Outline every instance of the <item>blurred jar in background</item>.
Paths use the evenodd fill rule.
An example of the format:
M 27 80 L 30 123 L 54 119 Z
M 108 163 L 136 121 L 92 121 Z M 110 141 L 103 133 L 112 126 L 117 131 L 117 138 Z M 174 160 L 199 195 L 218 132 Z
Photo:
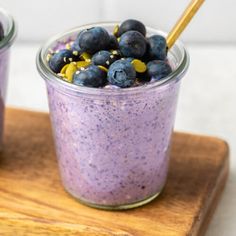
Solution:
M 15 23 L 13 19 L 4 9 L 0 8 L 0 149 L 2 148 L 3 136 L 4 119 L 5 103 L 7 87 L 8 78 L 9 64 L 9 60 L 10 48 L 15 38 L 16 34 L 16 30 Z

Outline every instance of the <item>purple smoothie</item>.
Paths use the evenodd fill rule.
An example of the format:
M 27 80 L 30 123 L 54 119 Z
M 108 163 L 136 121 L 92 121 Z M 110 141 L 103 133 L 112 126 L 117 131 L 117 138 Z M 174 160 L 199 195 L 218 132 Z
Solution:
M 0 44 L 0 148 L 2 148 L 3 136 L 4 120 L 5 102 L 7 89 L 8 75 L 9 65 L 9 61 L 10 47 L 14 40 L 16 32 L 15 31 L 15 27 L 13 19 L 2 9 L 0 9 L 0 33 L 1 31 L 0 39 L 1 37 Z M 3 32 L 3 37 L 2 35 Z
M 4 50 L 6 51 L 0 51 L 0 148 L 2 145 L 3 137 L 4 119 L 5 103 L 7 86 L 8 74 L 9 53 L 9 50 Z
M 178 44 L 170 54 L 169 60 L 175 70 L 171 78 L 164 79 L 162 83 L 153 83 L 128 89 L 98 89 L 74 86 L 58 79 L 52 78 L 42 70 L 39 60 L 38 69 L 46 81 L 48 94 L 50 113 L 61 176 L 65 189 L 77 199 L 89 205 L 102 208 L 117 209 L 123 209 L 138 206 L 148 202 L 158 195 L 164 187 L 167 178 L 171 140 L 176 110 L 177 101 L 180 84 L 180 80 L 187 68 L 188 60 L 184 61 L 187 57 L 185 50 Z M 42 53 L 44 60 L 48 50 Z M 149 34 L 157 32 L 149 29 Z M 111 29 L 111 24 L 108 24 L 107 29 Z M 51 48 L 56 44 L 49 43 Z

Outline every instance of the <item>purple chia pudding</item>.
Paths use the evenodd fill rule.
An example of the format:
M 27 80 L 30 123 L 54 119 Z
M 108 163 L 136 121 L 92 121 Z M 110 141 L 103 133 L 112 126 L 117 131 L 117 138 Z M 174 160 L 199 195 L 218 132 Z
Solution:
M 15 25 L 13 19 L 4 10 L 0 8 L 0 150 L 2 147 L 3 139 L 4 119 L 5 103 L 7 88 L 8 77 L 9 63 L 10 45 L 11 46 L 14 40 L 16 32 L 15 31 Z
M 51 72 L 47 64 L 47 55 L 50 49 L 62 47 L 63 43 L 73 40 L 78 32 L 92 25 L 75 29 L 53 39 L 40 50 L 37 59 L 38 70 L 46 82 L 50 112 L 61 178 L 65 189 L 78 200 L 90 206 L 107 209 L 126 209 L 143 205 L 158 196 L 165 184 L 167 177 L 171 142 L 180 82 L 188 67 L 188 55 L 182 44 L 178 42 L 168 53 L 168 59 L 173 71 L 170 75 L 160 81 L 152 82 L 129 88 L 122 89 L 110 86 L 103 88 L 92 88 L 74 85 L 62 80 L 56 75 Z M 101 25 L 109 31 L 114 27 L 114 23 L 96 24 Z M 146 32 L 150 35 L 155 33 L 164 34 L 148 27 Z

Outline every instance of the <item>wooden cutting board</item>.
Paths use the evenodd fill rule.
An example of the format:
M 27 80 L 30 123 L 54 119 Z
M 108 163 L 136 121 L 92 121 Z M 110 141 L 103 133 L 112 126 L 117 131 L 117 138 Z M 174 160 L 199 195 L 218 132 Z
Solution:
M 145 206 L 132 210 L 117 212 L 98 210 L 82 205 L 65 192 L 61 184 L 57 166 L 48 114 L 9 109 L 6 113 L 5 146 L 0 156 L 0 235 L 7 236 L 39 235 L 60 236 L 70 235 L 128 236 L 166 236 L 203 235 L 223 189 L 227 178 L 229 165 L 227 144 L 222 140 L 215 138 L 178 133 L 174 134 L 173 146 L 171 156 L 170 170 L 167 184 L 163 192 L 156 200 Z

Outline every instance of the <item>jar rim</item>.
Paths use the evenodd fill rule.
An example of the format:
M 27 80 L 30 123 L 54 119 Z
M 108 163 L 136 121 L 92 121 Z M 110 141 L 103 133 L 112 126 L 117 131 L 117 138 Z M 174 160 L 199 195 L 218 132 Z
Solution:
M 0 7 L 0 12 L 7 21 L 8 25 L 9 25 L 8 28 L 7 32 L 4 32 L 4 37 L 0 42 L 0 50 L 10 47 L 14 41 L 16 37 L 16 24 L 13 18 L 5 9 L 1 8 Z
M 101 95 L 121 95 L 137 93 L 143 92 L 147 90 L 151 90 L 156 88 L 167 84 L 173 81 L 173 80 L 178 81 L 183 77 L 187 70 L 189 66 L 189 55 L 186 49 L 182 43 L 178 40 L 172 48 L 178 49 L 181 54 L 181 59 L 177 67 L 173 70 L 171 74 L 164 78 L 159 81 L 152 83 L 148 83 L 140 86 L 128 88 L 118 89 L 90 88 L 92 87 L 78 86 L 63 80 L 57 75 L 52 72 L 48 65 L 46 61 L 46 56 L 50 47 L 54 42 L 59 41 L 64 37 L 77 33 L 85 29 L 97 26 L 105 27 L 114 26 L 121 23 L 119 22 L 95 22 L 97 23 L 88 24 L 73 28 L 67 31 L 50 38 L 39 50 L 36 57 L 36 63 L 39 74 L 48 82 L 52 84 L 58 84 L 58 89 L 65 89 L 71 92 L 76 94 Z M 160 31 L 150 27 L 146 27 L 147 32 L 153 32 L 160 35 L 167 36 L 165 32 Z

